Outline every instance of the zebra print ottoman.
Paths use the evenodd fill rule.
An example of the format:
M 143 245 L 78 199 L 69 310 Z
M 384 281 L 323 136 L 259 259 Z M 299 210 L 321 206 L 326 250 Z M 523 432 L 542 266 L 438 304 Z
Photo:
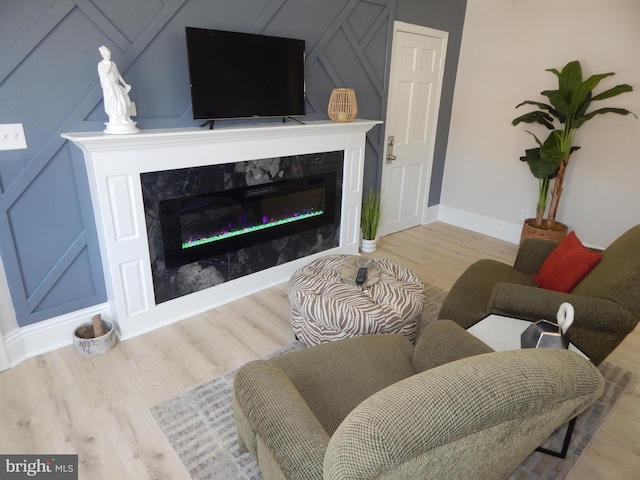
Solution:
M 342 267 L 354 256 L 348 255 L 331 255 L 313 261 L 307 265 L 295 271 L 288 284 L 288 296 L 291 303 L 291 313 L 293 330 L 299 340 L 309 346 L 344 338 L 368 334 L 383 333 L 399 333 L 414 342 L 425 301 L 424 286 L 419 278 L 406 267 L 394 261 L 383 258 L 372 259 L 380 271 L 379 280 L 364 290 L 343 280 L 341 273 Z

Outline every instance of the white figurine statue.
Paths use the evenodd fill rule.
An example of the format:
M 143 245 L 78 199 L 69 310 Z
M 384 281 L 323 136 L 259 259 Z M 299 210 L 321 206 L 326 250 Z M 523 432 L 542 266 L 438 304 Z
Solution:
M 100 81 L 103 91 L 105 111 L 109 117 L 109 121 L 106 125 L 104 133 L 111 134 L 126 134 L 137 133 L 140 131 L 137 127 L 135 122 L 131 120 L 129 112 L 131 102 L 128 94 L 131 89 L 131 85 L 127 84 L 120 74 L 116 65 L 111 59 L 111 51 L 105 46 L 100 46 L 99 51 L 103 58 L 98 64 L 98 70 Z

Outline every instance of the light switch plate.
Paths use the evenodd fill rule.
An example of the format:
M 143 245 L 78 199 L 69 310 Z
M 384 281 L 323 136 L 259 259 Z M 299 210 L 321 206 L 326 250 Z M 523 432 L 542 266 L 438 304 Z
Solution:
M 27 144 L 22 123 L 16 123 L 14 124 L 0 124 L 0 150 L 8 150 L 27 149 Z

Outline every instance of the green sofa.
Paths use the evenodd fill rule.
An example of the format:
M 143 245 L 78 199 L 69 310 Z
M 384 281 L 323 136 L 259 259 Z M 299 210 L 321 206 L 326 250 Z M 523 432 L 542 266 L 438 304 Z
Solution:
M 306 348 L 270 359 L 251 362 L 240 368 L 234 380 L 233 406 L 240 446 L 256 456 L 265 480 L 280 479 L 446 479 L 457 478 L 486 480 L 505 478 L 556 429 L 587 408 L 603 391 L 603 379 L 593 364 L 568 350 L 532 349 L 496 352 L 451 321 L 441 320 L 427 327 L 415 346 L 398 334 L 369 335 L 341 340 Z
M 539 288 L 531 275 L 537 273 L 546 258 L 556 246 L 556 242 L 537 239 L 526 239 L 519 248 L 514 266 L 493 260 L 485 259 L 472 264 L 458 279 L 444 300 L 438 318 L 453 320 L 464 328 L 468 328 L 489 314 L 496 314 L 535 321 L 542 319 L 555 321 L 558 308 L 564 302 L 570 302 L 575 308 L 575 321 L 568 331 L 570 340 L 598 366 L 622 341 L 636 326 L 640 318 L 640 225 L 630 229 L 603 251 L 599 263 L 569 294 Z

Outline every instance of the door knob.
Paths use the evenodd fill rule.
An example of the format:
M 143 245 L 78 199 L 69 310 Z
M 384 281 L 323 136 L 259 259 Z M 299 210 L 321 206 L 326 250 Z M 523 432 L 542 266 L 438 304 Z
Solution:
M 395 141 L 395 136 L 391 135 L 389 136 L 388 137 L 387 146 L 388 146 L 387 150 L 386 161 L 389 162 L 395 161 L 397 156 L 393 155 L 393 149 Z

